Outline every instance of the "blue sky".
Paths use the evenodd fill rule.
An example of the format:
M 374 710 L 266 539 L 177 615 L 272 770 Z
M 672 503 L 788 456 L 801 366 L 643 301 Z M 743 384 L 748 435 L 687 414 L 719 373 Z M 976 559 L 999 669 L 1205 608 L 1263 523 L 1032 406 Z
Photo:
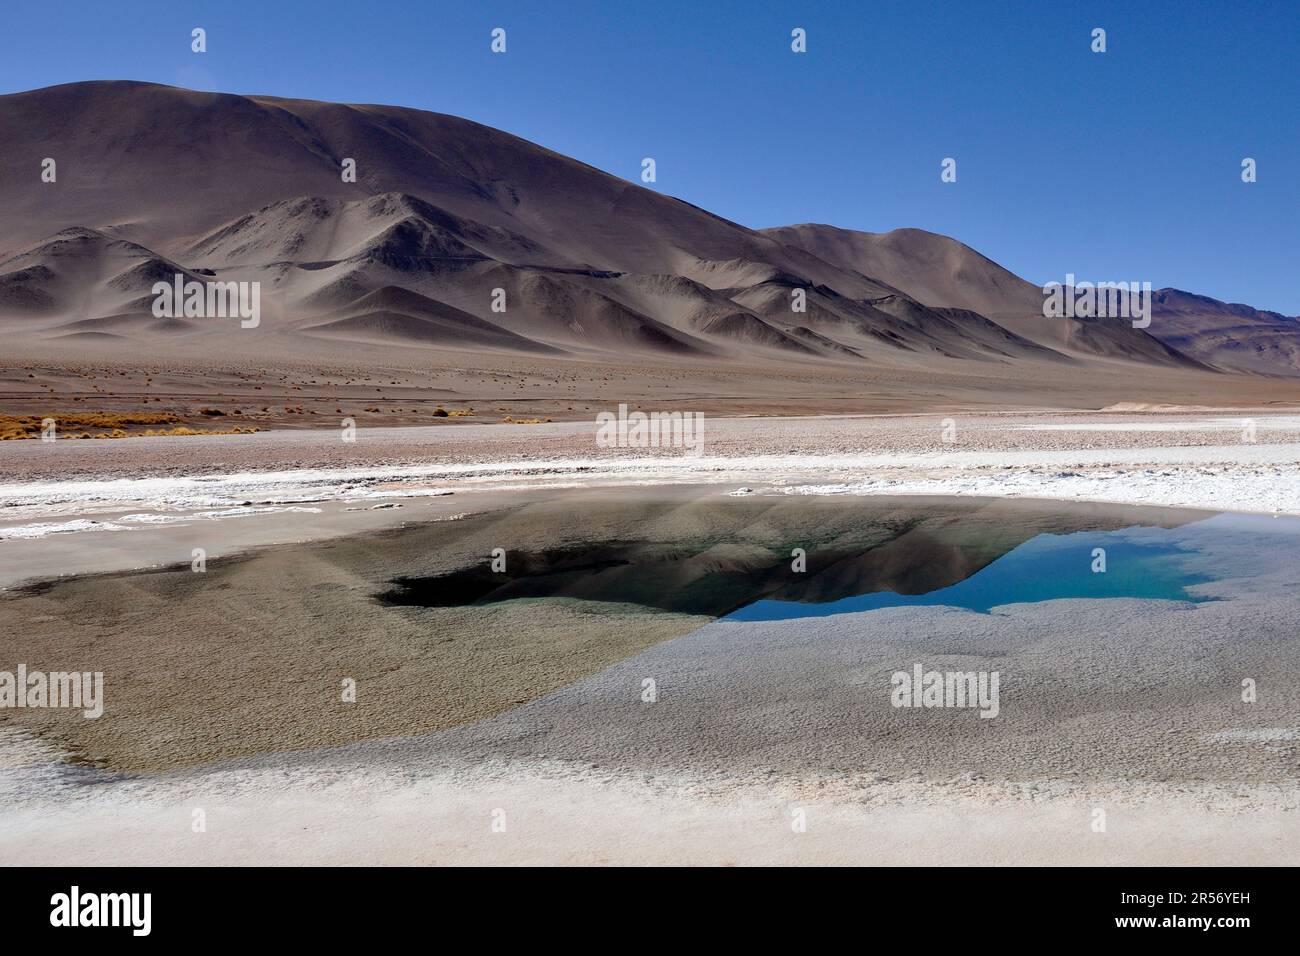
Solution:
M 810 221 L 878 232 L 908 225 L 955 236 L 1039 285 L 1073 272 L 1079 279 L 1150 281 L 1297 315 L 1300 305 L 1300 3 L 1120 2 L 767 2 L 447 2 L 416 0 L 230 2 L 5 0 L 0 43 L 0 93 L 86 79 L 129 78 L 223 91 L 403 105 L 457 114 L 512 132 L 611 172 L 636 180 L 643 156 L 657 159 L 658 189 L 755 228 Z M 190 52 L 190 29 L 207 29 L 209 52 Z M 1240 182 L 1242 157 L 1258 160 L 1258 183 Z M 489 52 L 489 32 L 507 29 L 507 54 Z M 808 30 L 808 53 L 791 53 L 790 30 Z M 1107 53 L 1089 51 L 1092 28 L 1107 29 Z M 940 161 L 957 159 L 957 183 L 940 182 Z

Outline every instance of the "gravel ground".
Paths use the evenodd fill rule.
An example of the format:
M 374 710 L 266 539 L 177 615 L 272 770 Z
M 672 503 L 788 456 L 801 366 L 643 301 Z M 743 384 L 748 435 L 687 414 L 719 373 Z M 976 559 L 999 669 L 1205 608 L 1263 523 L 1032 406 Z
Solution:
M 8 482 L 225 474 L 240 471 L 526 462 L 545 459 L 593 459 L 614 462 L 635 457 L 681 458 L 681 448 L 601 448 L 597 443 L 595 422 L 525 425 L 443 425 L 434 427 L 360 428 L 355 442 L 343 442 L 339 430 L 280 430 L 247 435 L 118 439 L 109 441 L 7 442 L 0 451 L 0 479 Z M 820 417 L 800 418 L 705 418 L 703 429 L 706 457 L 815 456 L 1022 451 L 1037 452 L 1242 445 L 1243 422 L 1256 422 L 1254 444 L 1300 443 L 1300 416 L 1259 409 L 1184 413 L 1127 412 L 1031 413 Z M 945 441 L 945 423 L 952 421 L 951 441 Z

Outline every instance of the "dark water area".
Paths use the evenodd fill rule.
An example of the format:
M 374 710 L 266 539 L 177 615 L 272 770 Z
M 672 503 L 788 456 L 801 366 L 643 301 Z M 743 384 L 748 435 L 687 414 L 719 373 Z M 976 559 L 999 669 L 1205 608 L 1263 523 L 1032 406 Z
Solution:
M 751 621 L 821 616 L 903 606 L 944 605 L 985 612 L 1000 605 L 1068 598 L 1133 598 L 1198 601 L 1187 589 L 1209 579 L 1188 569 L 1188 551 L 1174 541 L 1179 520 L 1148 525 L 1128 512 L 994 508 L 942 503 L 819 502 L 804 506 L 814 519 L 774 521 L 770 508 L 726 502 L 714 506 L 727 520 L 701 516 L 699 527 L 684 528 L 677 539 L 623 537 L 528 550 L 504 549 L 504 570 L 490 559 L 439 574 L 395 578 L 377 598 L 383 604 L 428 607 L 482 606 L 512 601 L 559 599 L 628 604 L 650 609 Z M 799 503 L 782 502 L 785 515 Z

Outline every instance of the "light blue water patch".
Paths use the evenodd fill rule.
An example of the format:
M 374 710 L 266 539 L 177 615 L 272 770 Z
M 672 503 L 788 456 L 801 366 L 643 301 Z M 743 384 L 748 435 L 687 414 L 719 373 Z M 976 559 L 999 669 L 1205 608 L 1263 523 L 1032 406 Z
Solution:
M 1128 532 L 1083 532 L 1064 535 L 1043 534 L 1029 540 L 957 584 L 923 594 L 911 595 L 882 591 L 819 604 L 762 599 L 726 615 L 726 620 L 757 621 L 824 616 L 906 606 L 953 606 L 983 612 L 1000 605 L 1070 598 L 1136 598 L 1200 602 L 1207 599 L 1189 594 L 1186 588 L 1212 579 L 1188 570 L 1184 559 L 1190 552 L 1173 544 L 1150 540 L 1167 534 L 1143 528 L 1141 542 Z M 1094 572 L 1094 549 L 1105 550 L 1105 572 Z

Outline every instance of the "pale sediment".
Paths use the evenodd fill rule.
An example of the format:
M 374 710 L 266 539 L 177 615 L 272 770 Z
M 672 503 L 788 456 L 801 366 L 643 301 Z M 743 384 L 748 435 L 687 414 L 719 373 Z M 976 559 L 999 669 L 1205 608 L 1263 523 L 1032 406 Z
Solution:
M 738 424 L 766 437 L 745 468 L 618 458 L 566 470 L 535 461 L 453 462 L 456 478 L 431 461 L 395 476 L 369 461 L 348 476 L 351 498 L 323 502 L 319 514 L 273 511 L 241 518 L 138 523 L 143 530 L 62 534 L 0 543 L 0 570 L 15 582 L 36 550 L 129 540 L 130 562 L 174 565 L 148 574 L 104 574 L 10 592 L 0 605 L 3 660 L 104 670 L 111 705 L 101 722 L 33 712 L 7 719 L 0 783 L 0 859 L 97 862 L 1024 862 L 1119 863 L 1283 862 L 1300 847 L 1297 817 L 1300 576 L 1292 521 L 1086 504 L 889 499 L 874 492 L 961 491 L 973 495 L 1085 498 L 1080 481 L 1119 501 L 1173 501 L 1202 508 L 1252 495 L 1255 510 L 1295 512 L 1297 449 L 1285 425 L 1237 447 L 1219 432 L 1123 431 L 1151 444 L 1085 447 L 1096 436 L 1081 427 L 1027 432 L 1068 447 L 993 447 L 1024 440 L 1025 429 L 994 428 L 990 448 L 945 452 L 904 446 L 920 420 L 892 424 L 891 451 L 835 449 L 796 467 L 768 422 Z M 782 548 L 810 536 L 856 541 L 918 506 L 938 516 L 967 510 L 985 514 L 994 554 L 1034 533 L 1041 514 L 1075 514 L 1079 528 L 1161 524 L 1186 547 L 1206 601 L 1076 600 L 1004 605 L 987 614 L 948 607 L 908 607 L 800 621 L 736 622 L 622 606 L 549 601 L 453 608 L 379 607 L 374 598 L 398 576 L 444 572 L 507 550 L 634 538 L 725 544 L 711 555 L 746 569 L 746 548 Z M 890 705 L 890 675 L 916 665 L 1001 674 L 998 718 L 966 710 L 900 710 Z M 721 482 L 649 490 L 632 486 L 676 473 Z M 312 536 L 316 522 L 337 539 L 237 553 L 241 547 Z M 189 570 L 190 547 L 206 542 L 217 559 L 202 575 Z M 545 477 L 592 486 L 565 491 L 509 490 Z M 209 809 L 207 841 L 188 827 L 193 807 Z M 272 528 L 270 539 L 235 535 L 239 526 Z M 357 680 L 357 703 L 339 699 L 343 680 Z M 159 513 L 178 513 L 164 495 L 151 499 Z M 505 811 L 506 834 L 492 832 L 495 810 Z M 843 522 L 858 507 L 876 518 Z M 728 497 L 742 479 L 755 493 Z

